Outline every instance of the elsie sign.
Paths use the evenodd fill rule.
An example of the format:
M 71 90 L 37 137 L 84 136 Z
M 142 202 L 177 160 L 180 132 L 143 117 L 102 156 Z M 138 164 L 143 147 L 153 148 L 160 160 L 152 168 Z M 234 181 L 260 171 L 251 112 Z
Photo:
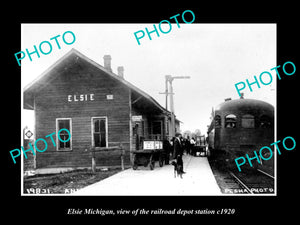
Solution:
M 94 94 L 82 94 L 78 95 L 68 95 L 67 100 L 68 98 L 68 102 L 86 101 L 94 101 Z

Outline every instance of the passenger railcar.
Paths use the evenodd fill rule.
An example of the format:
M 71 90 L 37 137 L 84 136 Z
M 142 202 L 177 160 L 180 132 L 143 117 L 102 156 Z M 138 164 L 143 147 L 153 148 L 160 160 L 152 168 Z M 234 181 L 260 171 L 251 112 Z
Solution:
M 242 97 L 241 99 L 231 100 L 232 99 L 227 99 L 222 103 L 217 106 L 213 112 L 213 118 L 208 130 L 208 149 L 212 157 L 217 157 L 222 158 L 227 165 L 235 166 L 234 159 L 241 156 L 245 156 L 247 153 L 251 158 L 254 150 L 258 150 L 264 146 L 270 146 L 270 144 L 274 142 L 274 107 L 270 104 L 263 101 L 251 99 L 245 99 Z M 262 163 L 253 164 L 257 167 L 262 169 L 273 175 L 274 167 L 274 158 L 267 161 L 260 160 Z M 262 155 L 267 159 L 268 155 Z M 252 160 L 253 163 L 258 160 Z M 265 154 L 271 154 L 269 152 Z

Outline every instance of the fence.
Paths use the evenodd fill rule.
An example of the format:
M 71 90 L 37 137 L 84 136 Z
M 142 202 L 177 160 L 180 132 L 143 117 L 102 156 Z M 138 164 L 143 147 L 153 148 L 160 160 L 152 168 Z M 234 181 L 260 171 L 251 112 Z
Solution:
M 115 150 L 119 150 L 120 152 L 120 159 L 121 169 L 123 170 L 125 169 L 124 164 L 124 160 L 125 150 L 122 144 L 120 142 L 120 145 L 118 146 L 105 147 L 97 148 L 93 147 L 90 149 L 92 154 L 92 165 L 91 163 L 92 172 L 96 172 L 96 152 L 102 152 Z

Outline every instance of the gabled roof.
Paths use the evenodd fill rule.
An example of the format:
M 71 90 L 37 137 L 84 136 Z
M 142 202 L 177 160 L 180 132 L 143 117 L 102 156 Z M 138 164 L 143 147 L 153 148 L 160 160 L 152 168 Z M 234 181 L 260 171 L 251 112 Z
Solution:
M 61 69 L 63 69 L 70 64 L 71 58 L 78 57 L 83 60 L 89 63 L 98 69 L 104 72 L 117 81 L 122 83 L 129 88 L 134 92 L 141 97 L 146 99 L 147 102 L 151 104 L 158 109 L 163 112 L 170 113 L 166 109 L 161 106 L 158 102 L 149 95 L 129 82 L 122 78 L 116 74 L 107 70 L 102 66 L 87 57 L 78 51 L 73 48 L 70 51 L 57 61 L 44 72 L 34 80 L 25 87 L 23 91 L 24 95 L 24 109 L 34 109 L 34 94 L 41 89 L 44 83 L 50 81 L 60 74 L 54 72 Z

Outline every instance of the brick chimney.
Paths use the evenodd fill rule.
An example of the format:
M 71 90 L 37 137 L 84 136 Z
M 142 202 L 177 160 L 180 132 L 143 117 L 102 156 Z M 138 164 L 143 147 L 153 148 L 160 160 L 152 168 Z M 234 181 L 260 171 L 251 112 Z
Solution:
M 124 79 L 124 67 L 123 66 L 119 66 L 117 69 L 118 71 L 118 75 L 122 78 Z
M 111 65 L 111 56 L 109 55 L 104 55 L 103 60 L 104 58 L 104 67 L 107 71 L 112 72 Z

